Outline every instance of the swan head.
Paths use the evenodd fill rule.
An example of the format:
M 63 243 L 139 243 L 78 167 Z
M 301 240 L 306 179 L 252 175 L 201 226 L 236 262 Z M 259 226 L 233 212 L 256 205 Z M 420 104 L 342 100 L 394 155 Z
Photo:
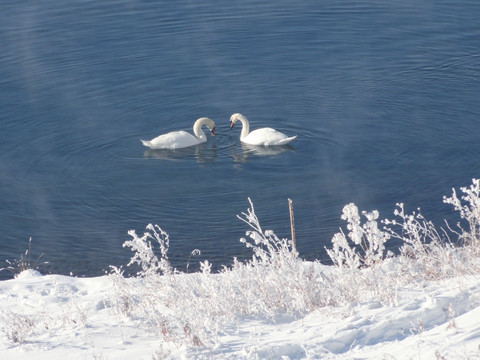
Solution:
M 205 117 L 199 119 L 201 124 L 206 126 L 210 131 L 213 137 L 214 135 L 215 137 L 215 125 L 214 121 L 209 118 Z
M 231 130 L 233 128 L 235 123 L 239 120 L 246 120 L 246 119 L 243 115 L 239 113 L 234 113 L 236 114 L 231 115 L 230 120 L 230 126 Z
M 215 136 L 215 124 L 213 120 L 206 118 L 209 120 L 205 123 L 207 127 L 210 131 L 212 136 Z

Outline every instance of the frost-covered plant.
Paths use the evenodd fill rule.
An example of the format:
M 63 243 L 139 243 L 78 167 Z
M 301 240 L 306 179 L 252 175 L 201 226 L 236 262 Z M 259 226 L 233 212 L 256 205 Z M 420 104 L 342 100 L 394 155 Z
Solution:
M 42 262 L 40 261 L 44 254 L 40 254 L 37 258 L 32 258 L 32 239 L 30 236 L 28 243 L 28 248 L 25 252 L 20 255 L 20 259 L 16 259 L 12 261 L 6 259 L 7 266 L 4 268 L 0 268 L 0 272 L 6 270 L 12 273 L 15 277 L 24 271 L 29 270 L 38 270 L 41 265 L 49 264 L 46 261 Z
M 422 280 L 441 279 L 462 274 L 472 274 L 480 271 L 480 238 L 480 181 L 473 178 L 473 184 L 468 188 L 463 186 L 461 190 L 465 195 L 459 199 L 454 188 L 451 197 L 444 197 L 444 203 L 451 204 L 460 213 L 460 217 L 468 223 L 468 229 L 462 228 L 461 224 L 457 223 L 458 232 L 448 227 L 451 233 L 442 229 L 438 231 L 432 222 L 425 219 L 419 209 L 409 214 L 405 213 L 403 204 L 398 204 L 394 214 L 397 218 L 393 220 L 384 220 L 385 230 L 391 237 L 399 239 L 404 243 L 400 250 L 398 260 L 404 268 L 409 270 L 404 272 L 409 278 Z M 458 237 L 458 241 L 449 239 L 452 233 Z
M 342 229 L 332 239 L 332 249 L 326 249 L 327 253 L 335 265 L 332 270 L 323 274 L 324 282 L 328 283 L 328 287 L 322 297 L 328 297 L 328 304 L 339 305 L 354 301 L 365 301 L 373 298 L 384 303 L 395 303 L 398 281 L 387 276 L 385 269 L 381 266 L 384 259 L 391 254 L 385 251 L 385 242 L 389 240 L 390 235 L 378 227 L 379 212 L 375 210 L 371 212 L 362 211 L 360 215 L 356 204 L 350 203 L 343 208 L 342 219 L 348 222 L 347 228 L 349 232 L 346 236 Z M 361 214 L 365 219 L 363 225 Z
M 384 259 L 385 243 L 390 238 L 389 234 L 379 229 L 377 222 L 379 215 L 377 210 L 370 212 L 363 211 L 362 214 L 366 218 L 366 222 L 362 226 L 360 215 L 357 206 L 351 203 L 344 206 L 341 218 L 348 222 L 347 228 L 349 231 L 347 237 L 342 230 L 334 235 L 332 241 L 333 249 L 326 249 L 329 256 L 336 266 L 341 267 L 347 267 L 352 269 L 356 269 L 365 266 L 372 266 L 378 263 Z
M 442 237 L 432 222 L 425 219 L 418 208 L 417 212 L 414 211 L 410 214 L 406 214 L 405 212 L 403 203 L 397 203 L 397 209 L 394 210 L 394 215 L 400 220 L 390 220 L 386 219 L 382 222 L 386 225 L 385 230 L 394 238 L 400 239 L 404 244 L 401 249 L 401 252 L 405 255 L 415 256 L 417 258 L 422 258 L 428 255 L 428 249 L 439 245 L 443 242 Z M 400 227 L 400 232 L 394 230 L 389 226 L 396 226 Z
M 142 269 L 137 273 L 137 278 L 126 279 L 121 269 L 113 267 L 110 275 L 113 285 L 113 292 L 106 301 L 116 312 L 118 316 L 124 316 L 135 319 L 142 319 L 141 324 L 161 335 L 167 341 L 198 346 L 209 343 L 208 339 L 212 337 L 208 325 L 208 320 L 202 315 L 203 309 L 199 302 L 205 300 L 196 296 L 198 287 L 203 285 L 195 281 L 195 274 L 187 275 L 173 269 L 168 260 L 169 236 L 159 226 L 149 224 L 143 236 L 139 236 L 132 230 L 128 232 L 132 239 L 125 241 L 123 247 L 128 247 L 134 252 L 128 266 L 137 265 Z M 201 268 L 204 274 L 210 271 L 211 264 L 202 263 Z M 193 255 L 199 252 L 194 250 Z M 214 316 L 211 321 L 216 321 Z
M 452 188 L 452 196 L 443 198 L 444 203 L 453 205 L 455 210 L 459 212 L 461 218 L 468 223 L 468 229 L 463 228 L 459 222 L 457 225 L 458 231 L 454 231 L 447 225 L 451 233 L 444 230 L 438 231 L 432 222 L 426 220 L 419 210 L 410 214 L 405 213 L 403 204 L 397 204 L 397 208 L 394 213 L 397 218 L 393 220 L 384 220 L 385 230 L 393 237 L 401 240 L 405 243 L 400 249 L 399 263 L 409 270 L 405 272 L 410 278 L 427 279 L 441 279 L 462 274 L 472 274 L 480 271 L 480 181 L 473 178 L 471 187 L 464 187 L 460 188 L 464 194 L 460 199 Z M 449 234 L 458 235 L 458 240 L 451 240 Z M 400 230 L 393 230 L 394 226 Z
M 194 249 L 190 254 L 187 261 L 186 270 L 187 274 L 189 272 L 190 260 L 192 256 L 197 256 L 201 255 L 201 251 L 198 249 Z
M 45 294 L 40 297 L 35 296 L 31 299 L 28 297 L 19 297 L 17 305 L 13 311 L 0 308 L 0 339 L 15 346 L 20 346 L 31 341 L 37 337 L 47 334 L 53 337 L 55 335 L 69 330 L 80 331 L 85 328 L 88 316 L 84 308 L 79 306 L 75 299 L 65 300 L 65 289 L 61 289 L 62 293 L 53 287 L 49 291 L 48 295 Z M 50 297 L 50 301 L 46 301 L 42 298 L 46 296 Z
M 480 179 L 472 179 L 473 184 L 469 187 L 461 187 L 460 189 L 464 195 L 459 198 L 454 188 L 452 188 L 452 196 L 443 198 L 444 203 L 450 204 L 460 213 L 460 217 L 468 223 L 468 229 L 466 230 L 461 226 L 460 222 L 456 224 L 460 232 L 456 232 L 461 240 L 465 242 L 465 244 L 475 246 L 478 250 L 480 243 Z
M 238 218 L 246 223 L 252 229 L 246 232 L 247 237 L 239 240 L 252 250 L 253 254 L 252 259 L 244 263 L 235 261 L 231 271 L 232 275 L 242 274 L 236 285 L 243 289 L 242 296 L 250 308 L 243 310 L 247 313 L 258 313 L 271 316 L 279 311 L 295 313 L 311 310 L 317 306 L 319 301 L 319 294 L 318 279 L 313 268 L 313 264 L 307 265 L 299 258 L 291 240 L 285 238 L 281 239 L 276 236 L 272 230 L 263 230 L 255 213 L 252 201 L 248 198 L 250 206 L 247 212 L 243 212 Z M 243 283 L 243 279 L 250 282 Z
M 296 251 L 293 247 L 292 241 L 287 239 L 279 239 L 272 230 L 263 231 L 254 210 L 253 204 L 250 198 L 248 198 L 250 207 L 247 211 L 241 213 L 242 216 L 237 215 L 237 218 L 246 223 L 252 230 L 246 232 L 246 234 L 252 241 L 242 237 L 239 241 L 245 244 L 247 248 L 251 248 L 253 252 L 253 260 L 261 264 L 266 264 L 271 265 L 279 261 L 285 260 L 289 262 L 299 254 Z
M 134 254 L 127 266 L 134 264 L 140 265 L 141 270 L 137 274 L 141 276 L 146 276 L 159 273 L 162 274 L 170 274 L 173 270 L 167 256 L 169 245 L 169 235 L 157 225 L 147 224 L 147 230 L 142 237 L 139 237 L 134 230 L 131 230 L 127 233 L 132 236 L 132 240 L 128 240 L 124 242 L 123 247 L 129 247 Z M 160 259 L 155 255 L 151 240 L 153 240 L 158 244 L 161 256 Z
M 4 333 L 7 340 L 12 343 L 16 345 L 23 344 L 27 339 L 29 335 L 33 332 L 35 327 L 35 323 L 34 319 L 30 316 L 22 314 L 17 314 L 9 312 L 1 312 L 0 319 L 4 325 L 2 329 Z
M 403 244 L 400 248 L 400 255 L 399 260 L 405 265 L 409 267 L 407 274 L 413 277 L 419 274 L 427 278 L 434 279 L 445 277 L 444 270 L 448 269 L 453 271 L 453 252 L 452 254 L 453 247 L 449 240 L 447 233 L 443 231 L 443 236 L 436 228 L 432 222 L 427 220 L 421 213 L 419 209 L 409 214 L 405 214 L 404 203 L 398 203 L 394 213 L 396 219 L 392 220 L 386 219 L 382 221 L 385 225 L 385 231 L 389 233 L 391 237 L 401 240 Z M 400 229 L 394 231 L 394 227 Z

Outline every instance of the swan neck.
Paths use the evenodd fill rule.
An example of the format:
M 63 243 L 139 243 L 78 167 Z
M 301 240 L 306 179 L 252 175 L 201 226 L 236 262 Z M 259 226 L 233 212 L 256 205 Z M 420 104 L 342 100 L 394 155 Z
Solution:
M 198 120 L 194 123 L 193 130 L 194 133 L 198 140 L 206 140 L 206 136 L 203 130 L 202 129 L 202 125 L 205 124 L 205 118 L 204 120 L 203 118 Z
M 243 116 L 242 116 L 238 118 L 242 124 L 242 129 L 240 138 L 242 139 L 246 137 L 249 133 L 249 123 L 247 119 Z

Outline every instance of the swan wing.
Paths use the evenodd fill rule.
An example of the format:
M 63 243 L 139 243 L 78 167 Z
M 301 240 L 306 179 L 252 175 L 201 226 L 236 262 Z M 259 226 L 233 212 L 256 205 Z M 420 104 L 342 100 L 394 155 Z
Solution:
M 254 145 L 259 145 L 270 146 L 274 145 L 278 146 L 285 145 L 297 137 L 295 136 L 289 137 L 281 132 L 276 130 L 272 128 L 263 128 L 252 131 L 245 137 L 241 141 L 247 144 Z
M 278 141 L 273 145 L 279 145 L 277 146 L 285 145 L 292 141 L 293 140 L 298 136 L 296 134 L 295 136 L 289 137 L 287 137 Z
M 153 149 L 176 149 L 183 148 L 191 146 L 196 145 L 202 142 L 194 136 L 185 131 L 175 131 L 165 134 L 161 135 L 149 141 L 142 140 L 143 144 Z

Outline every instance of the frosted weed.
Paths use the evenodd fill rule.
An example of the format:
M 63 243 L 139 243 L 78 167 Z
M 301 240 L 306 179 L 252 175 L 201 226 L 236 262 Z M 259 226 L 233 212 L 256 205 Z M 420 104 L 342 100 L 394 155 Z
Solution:
M 41 258 L 42 258 L 44 254 L 40 254 L 37 258 L 32 258 L 32 239 L 30 236 L 28 243 L 28 248 L 25 252 L 20 255 L 20 259 L 16 259 L 11 261 L 6 259 L 7 266 L 3 268 L 0 268 L 0 271 L 8 271 L 12 273 L 16 277 L 21 273 L 27 270 L 38 270 L 42 264 L 43 265 L 48 264 L 48 262 L 41 262 Z

